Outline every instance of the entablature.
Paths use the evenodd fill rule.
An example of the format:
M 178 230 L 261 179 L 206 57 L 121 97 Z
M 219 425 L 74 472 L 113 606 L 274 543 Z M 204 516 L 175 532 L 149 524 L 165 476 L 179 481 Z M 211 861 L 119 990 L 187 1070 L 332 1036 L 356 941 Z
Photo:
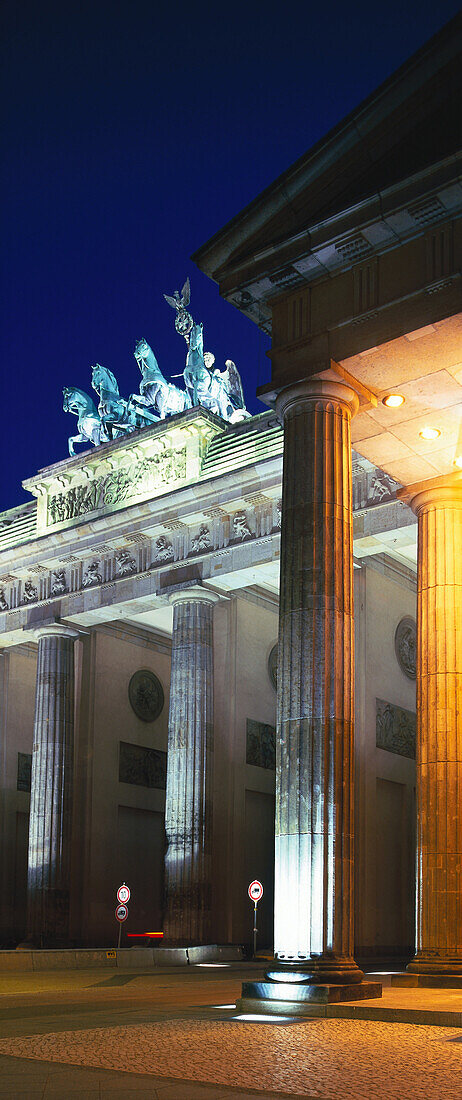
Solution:
M 3 645 L 15 644 L 42 620 L 52 617 L 73 621 L 82 626 L 136 616 L 167 603 L 170 590 L 198 582 L 217 585 L 224 591 L 262 584 L 277 589 L 281 518 L 282 457 L 280 452 L 248 467 L 217 475 L 162 496 L 159 501 L 149 501 L 78 523 L 62 531 L 52 530 L 29 544 L 18 546 L 0 555 L 0 624 Z M 361 557 L 366 549 L 365 535 L 415 524 L 415 518 L 405 505 L 396 501 L 396 484 L 387 475 L 356 455 L 353 462 L 355 532 Z M 378 519 L 374 526 L 369 517 L 375 514 Z

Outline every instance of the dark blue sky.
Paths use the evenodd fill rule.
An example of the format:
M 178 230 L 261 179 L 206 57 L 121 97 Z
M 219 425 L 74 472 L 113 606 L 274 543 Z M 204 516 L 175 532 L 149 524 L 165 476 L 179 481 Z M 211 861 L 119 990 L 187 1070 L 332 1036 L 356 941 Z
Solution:
M 91 393 L 90 364 L 98 360 L 116 373 L 123 396 L 138 389 L 140 375 L 132 354 L 135 340 L 143 336 L 151 343 L 166 376 L 183 370 L 185 345 L 173 328 L 174 314 L 162 297 L 191 277 L 193 314 L 205 324 L 205 348 L 214 352 L 219 367 L 231 356 L 241 372 L 248 408 L 263 411 L 254 390 L 269 378 L 268 341 L 253 325 L 220 299 L 216 288 L 190 263 L 189 255 L 347 113 L 459 10 L 459 2 L 365 4 L 301 3 L 296 0 L 253 0 L 225 3 L 82 0 L 3 0 L 0 11 L 2 100 L 6 110 L 2 174 L 1 357 L 1 510 L 26 500 L 20 480 L 67 455 L 67 437 L 76 431 L 76 418 L 62 412 L 62 386 L 73 384 Z

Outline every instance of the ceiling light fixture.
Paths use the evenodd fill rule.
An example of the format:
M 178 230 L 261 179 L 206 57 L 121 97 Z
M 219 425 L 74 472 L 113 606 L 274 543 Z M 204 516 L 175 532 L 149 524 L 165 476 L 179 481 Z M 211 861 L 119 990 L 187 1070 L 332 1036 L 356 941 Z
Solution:
M 441 431 L 439 429 L 431 427 L 424 427 L 419 433 L 420 437 L 425 440 L 432 440 L 437 439 L 441 435 Z
M 400 394 L 395 393 L 391 393 L 382 399 L 382 403 L 386 406 L 390 408 L 397 408 L 403 405 L 405 400 L 404 396 Z
M 455 460 L 454 461 L 455 466 L 459 467 L 457 468 L 462 468 L 462 454 L 458 456 L 457 456 Z

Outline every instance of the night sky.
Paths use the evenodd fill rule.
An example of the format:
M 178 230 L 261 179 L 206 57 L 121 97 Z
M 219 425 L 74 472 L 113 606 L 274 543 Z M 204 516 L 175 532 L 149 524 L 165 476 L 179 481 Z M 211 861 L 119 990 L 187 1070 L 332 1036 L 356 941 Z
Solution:
M 62 411 L 62 386 L 75 385 L 91 394 L 90 367 L 96 360 L 114 371 L 123 397 L 139 388 L 140 375 L 132 351 L 141 336 L 150 342 L 167 377 L 183 370 L 186 345 L 173 329 L 174 313 L 163 300 L 191 276 L 191 313 L 204 323 L 204 347 L 215 353 L 217 367 L 232 357 L 241 373 L 249 410 L 264 411 L 255 396 L 256 387 L 269 379 L 268 339 L 220 297 L 216 288 L 191 262 L 189 256 L 369 93 L 461 8 L 457 0 L 432 3 L 342 4 L 263 0 L 223 3 L 80 0 L 3 0 L 0 10 L 2 100 L 7 109 L 3 128 L 1 309 L 1 510 L 31 498 L 20 488 L 22 479 L 67 456 L 67 436 L 77 432 L 77 420 Z

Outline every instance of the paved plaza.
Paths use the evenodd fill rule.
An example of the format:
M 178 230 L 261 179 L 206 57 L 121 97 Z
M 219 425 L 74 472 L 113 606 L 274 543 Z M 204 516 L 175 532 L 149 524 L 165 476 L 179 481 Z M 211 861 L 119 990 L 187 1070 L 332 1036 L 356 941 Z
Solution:
M 343 1018 L 279 1019 L 240 1018 L 235 1007 L 242 979 L 259 970 L 249 964 L 150 972 L 118 971 L 109 975 L 106 969 L 0 975 L 0 1097 L 83 1098 L 186 1100 L 263 1097 L 317 1097 L 321 1100 L 385 1098 L 389 1100 L 452 1100 L 462 1092 L 462 1027 Z M 369 1005 L 369 1011 L 392 1015 L 406 1008 L 412 1012 L 447 1011 L 448 1022 L 462 1012 L 462 992 L 390 988 L 386 975 L 383 1000 Z

